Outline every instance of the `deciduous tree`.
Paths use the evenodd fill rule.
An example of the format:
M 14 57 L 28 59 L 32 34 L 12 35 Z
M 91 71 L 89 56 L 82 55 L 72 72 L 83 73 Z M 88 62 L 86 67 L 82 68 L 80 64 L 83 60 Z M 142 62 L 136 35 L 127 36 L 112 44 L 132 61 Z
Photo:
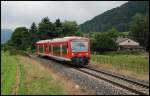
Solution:
M 30 45 L 29 44 L 30 41 L 29 40 L 29 33 L 27 28 L 25 27 L 19 27 L 17 28 L 16 28 L 12 35 L 11 39 L 12 45 L 18 49 L 22 50 L 26 50 L 26 47 L 27 49 Z
M 140 45 L 141 45 L 146 48 L 148 49 L 149 41 L 148 42 L 149 38 L 149 16 L 147 16 L 140 14 L 136 14 L 133 18 L 133 22 L 132 20 L 130 28 L 131 32 L 129 34 L 133 39 L 140 43 Z

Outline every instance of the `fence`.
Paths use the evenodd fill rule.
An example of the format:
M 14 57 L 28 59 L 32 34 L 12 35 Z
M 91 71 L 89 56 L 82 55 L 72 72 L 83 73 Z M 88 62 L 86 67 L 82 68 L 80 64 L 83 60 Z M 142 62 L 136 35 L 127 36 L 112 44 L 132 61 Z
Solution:
M 111 56 L 107 55 L 91 55 L 91 63 L 102 64 L 108 64 L 114 67 L 121 69 L 125 69 L 135 71 L 139 73 L 147 73 L 145 74 L 149 73 L 149 68 L 148 70 L 149 66 L 149 59 L 144 57 L 145 56 L 131 55 L 111 55 L 113 56 L 109 55 Z

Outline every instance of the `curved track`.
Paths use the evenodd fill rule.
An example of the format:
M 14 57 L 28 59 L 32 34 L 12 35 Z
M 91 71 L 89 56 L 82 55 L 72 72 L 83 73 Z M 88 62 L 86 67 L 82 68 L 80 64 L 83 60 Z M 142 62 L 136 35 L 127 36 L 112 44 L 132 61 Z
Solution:
M 117 85 L 117 86 L 132 92 L 136 94 L 143 95 L 149 95 L 149 85 L 144 84 L 136 81 L 133 81 L 129 79 L 118 76 L 110 73 L 99 70 L 95 70 L 95 69 L 88 67 L 84 67 L 86 68 L 76 68 L 77 70 L 85 73 L 92 76 L 97 78 L 100 79 L 101 79 L 107 82 L 111 83 L 115 85 Z
M 73 68 L 79 71 L 89 75 L 96 78 L 103 80 L 112 84 L 119 87 L 127 90 L 133 93 L 140 95 L 149 95 L 149 85 L 147 85 L 147 84 L 132 80 L 132 79 L 127 78 L 114 74 L 110 73 L 112 72 L 107 72 L 103 70 L 97 70 L 90 67 L 86 67 L 82 68 Z M 60 61 L 59 63 L 61 63 Z M 68 65 L 70 65 L 69 63 Z

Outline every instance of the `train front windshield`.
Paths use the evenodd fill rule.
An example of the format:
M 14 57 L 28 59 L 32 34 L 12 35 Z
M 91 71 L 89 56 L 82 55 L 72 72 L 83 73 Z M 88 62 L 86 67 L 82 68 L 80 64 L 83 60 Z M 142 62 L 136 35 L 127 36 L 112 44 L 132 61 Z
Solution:
M 88 52 L 88 42 L 86 41 L 73 41 L 71 42 L 72 52 Z

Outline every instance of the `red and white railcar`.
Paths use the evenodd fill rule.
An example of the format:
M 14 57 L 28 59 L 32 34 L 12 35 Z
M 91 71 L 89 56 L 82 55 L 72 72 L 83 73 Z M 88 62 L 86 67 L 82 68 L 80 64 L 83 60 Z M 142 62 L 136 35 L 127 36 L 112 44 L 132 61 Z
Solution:
M 90 44 L 89 39 L 84 37 L 80 37 L 72 36 L 72 37 L 56 38 L 57 39 L 47 40 L 41 40 L 37 42 L 36 43 L 37 49 L 36 53 L 39 55 L 46 56 L 48 56 L 55 59 L 62 61 L 68 61 L 76 65 L 88 65 L 90 58 Z

